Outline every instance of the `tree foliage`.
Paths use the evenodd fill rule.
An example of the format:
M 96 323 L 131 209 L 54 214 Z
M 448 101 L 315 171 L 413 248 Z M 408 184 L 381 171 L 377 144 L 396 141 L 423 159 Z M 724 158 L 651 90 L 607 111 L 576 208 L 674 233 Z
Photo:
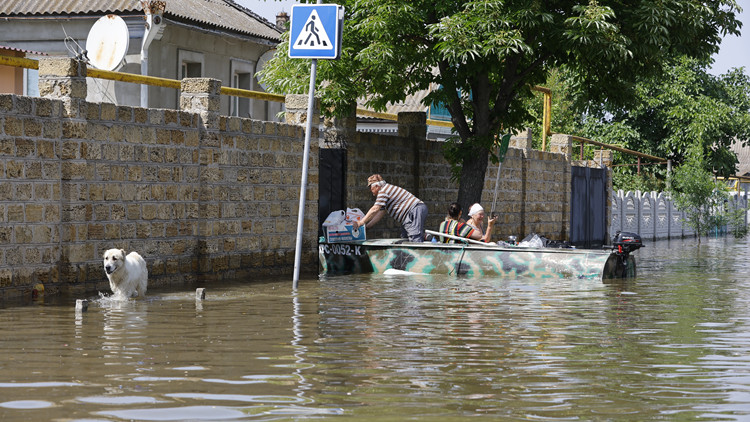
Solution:
M 694 59 L 684 57 L 665 63 L 664 77 L 656 79 L 645 79 L 639 82 L 636 91 L 638 100 L 630 107 L 611 110 L 612 116 L 606 121 L 629 128 L 633 136 L 621 139 L 620 143 L 629 148 L 670 159 L 677 165 L 685 161 L 687 151 L 694 145 L 699 146 L 705 159 L 706 168 L 721 176 L 733 176 L 736 171 L 737 158 L 730 148 L 735 139 L 746 143 L 750 137 L 750 78 L 740 69 L 734 69 L 725 75 L 715 76 L 707 72 L 706 65 Z
M 670 184 L 670 194 L 677 208 L 685 213 L 685 223 L 696 231 L 698 237 L 708 235 L 712 229 L 722 227 L 732 220 L 734 211 L 727 207 L 729 195 L 726 185 L 716 181 L 713 174 L 707 170 L 703 154 L 703 148 L 699 145 L 695 145 L 689 148 L 685 162 L 676 168 Z
M 733 142 L 747 143 L 750 138 L 750 79 L 742 69 L 733 69 L 724 75 L 716 76 L 707 73 L 708 64 L 684 56 L 664 62 L 662 73 L 656 77 L 640 78 L 635 86 L 635 101 L 626 106 L 588 102 L 585 93 L 575 90 L 570 72 L 561 69 L 551 73 L 546 84 L 556 93 L 553 108 L 553 128 L 555 132 L 575 134 L 657 156 L 668 158 L 677 166 L 686 159 L 686 153 L 694 144 L 702 147 L 706 169 L 720 176 L 735 175 L 737 158 L 731 147 Z M 657 190 L 663 188 L 666 177 L 666 166 L 643 166 L 638 176 L 634 165 L 637 157 L 615 152 L 615 165 L 631 165 L 631 167 L 615 167 L 615 187 L 627 190 L 643 189 L 648 186 Z M 533 115 L 541 117 L 541 103 L 529 103 Z M 592 158 L 594 147 L 589 147 L 586 158 Z
M 581 1 L 565 0 L 338 0 L 346 9 L 341 58 L 335 61 L 321 61 L 318 66 L 318 90 L 325 110 L 346 114 L 358 99 L 377 110 L 383 110 L 388 103 L 402 101 L 408 94 L 423 90 L 431 90 L 424 104 L 443 103 L 451 113 L 456 138 L 445 150 L 446 157 L 455 167 L 460 180 L 458 202 L 466 204 L 480 201 L 485 172 L 498 134 L 521 128 L 529 116 L 523 100 L 531 96 L 529 87 L 545 82 L 548 69 L 565 66 L 574 72 L 576 86 L 593 101 L 623 104 L 632 99 L 635 77 L 659 73 L 664 59 L 683 53 L 706 60 L 718 49 L 722 34 L 738 34 L 737 5 L 734 0 L 634 0 L 630 1 L 596 0 Z M 287 59 L 287 39 L 263 72 L 262 80 L 275 92 L 307 93 L 309 61 Z

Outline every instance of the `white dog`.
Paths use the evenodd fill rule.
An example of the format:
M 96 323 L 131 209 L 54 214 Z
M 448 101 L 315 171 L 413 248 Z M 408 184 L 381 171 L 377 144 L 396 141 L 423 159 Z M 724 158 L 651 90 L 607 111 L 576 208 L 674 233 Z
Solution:
M 136 252 L 132 252 L 126 255 L 125 250 L 119 249 L 109 249 L 104 254 L 103 259 L 104 269 L 108 278 L 112 292 L 117 296 L 128 298 L 136 296 L 144 296 L 146 292 L 148 275 L 147 265 L 144 259 Z

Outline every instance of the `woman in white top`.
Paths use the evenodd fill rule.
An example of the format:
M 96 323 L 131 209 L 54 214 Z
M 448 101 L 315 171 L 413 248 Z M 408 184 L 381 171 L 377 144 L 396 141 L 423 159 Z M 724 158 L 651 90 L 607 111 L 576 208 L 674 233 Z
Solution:
M 486 232 L 484 231 L 483 222 L 486 214 L 483 208 L 480 204 L 476 203 L 471 206 L 468 214 L 470 218 L 465 223 L 471 226 L 482 235 L 480 240 L 484 242 L 490 242 L 493 227 L 498 217 L 489 218 Z

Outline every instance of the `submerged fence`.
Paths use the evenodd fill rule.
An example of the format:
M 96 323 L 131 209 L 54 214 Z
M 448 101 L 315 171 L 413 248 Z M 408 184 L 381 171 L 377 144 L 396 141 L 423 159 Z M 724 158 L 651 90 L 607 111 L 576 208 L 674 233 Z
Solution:
M 610 228 L 610 233 L 614 234 L 618 231 L 638 233 L 643 239 L 654 240 L 686 237 L 695 235 L 695 231 L 685 224 L 685 213 L 678 210 L 665 192 L 625 192 L 621 190 L 612 195 L 612 216 Z M 748 225 L 748 199 L 747 192 L 732 196 L 729 201 L 728 206 L 745 210 L 744 217 L 744 224 Z

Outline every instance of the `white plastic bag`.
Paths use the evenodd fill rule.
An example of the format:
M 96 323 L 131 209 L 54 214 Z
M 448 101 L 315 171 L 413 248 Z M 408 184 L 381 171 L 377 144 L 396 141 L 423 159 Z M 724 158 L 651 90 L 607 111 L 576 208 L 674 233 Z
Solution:
M 543 248 L 544 246 L 543 242 L 540 237 L 536 234 L 534 234 L 529 240 L 525 240 L 519 243 L 518 246 L 525 247 Z
M 345 219 L 347 223 L 351 223 L 355 221 L 359 222 L 364 216 L 365 215 L 360 209 L 356 208 L 347 208 L 346 212 Z
M 331 212 L 323 223 L 323 227 L 325 227 L 343 224 L 346 217 L 346 212 L 341 210 Z

